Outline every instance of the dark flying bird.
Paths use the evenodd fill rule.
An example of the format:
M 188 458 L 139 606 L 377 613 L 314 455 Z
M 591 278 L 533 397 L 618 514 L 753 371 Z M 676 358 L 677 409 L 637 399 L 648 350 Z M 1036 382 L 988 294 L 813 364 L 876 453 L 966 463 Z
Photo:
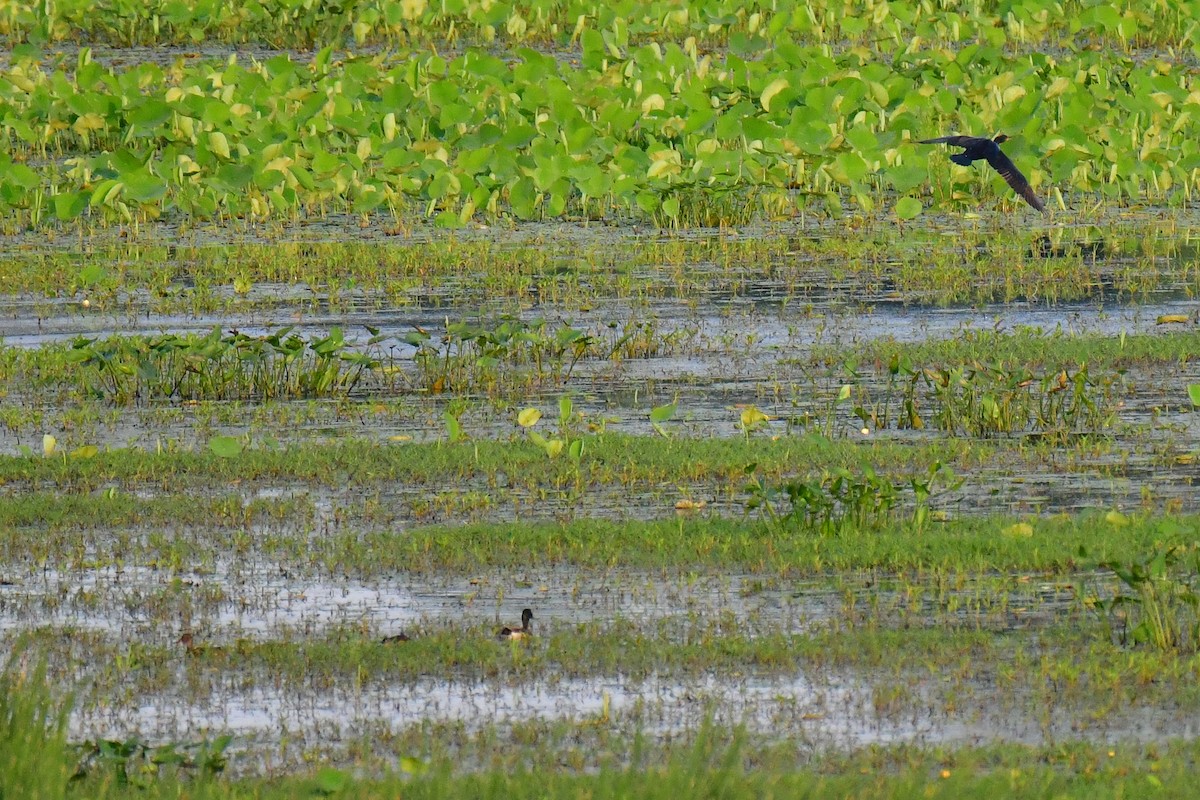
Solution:
M 964 152 L 951 155 L 951 161 L 964 166 L 970 166 L 973 161 L 984 159 L 1001 175 L 1011 188 L 1023 197 L 1029 204 L 1040 212 L 1045 213 L 1045 207 L 1024 176 L 1015 165 L 1000 149 L 999 145 L 1008 140 L 1008 136 L 1002 133 L 992 139 L 959 135 L 954 135 L 918 141 L 923 144 L 943 143 L 964 148 Z

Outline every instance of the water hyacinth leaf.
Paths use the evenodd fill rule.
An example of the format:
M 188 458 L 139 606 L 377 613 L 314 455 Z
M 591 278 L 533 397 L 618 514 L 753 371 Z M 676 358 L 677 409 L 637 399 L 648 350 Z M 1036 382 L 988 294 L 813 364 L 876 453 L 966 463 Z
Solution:
M 50 434 L 44 434 L 42 439 L 43 453 L 44 456 L 52 455 L 57 449 L 57 438 Z
M 653 408 L 650 413 L 650 418 L 651 422 L 660 423 L 668 421 L 673 418 L 677 410 L 677 401 Z
M 770 112 L 773 99 L 784 90 L 790 87 L 790 83 L 787 78 L 781 77 L 773 81 L 764 88 L 760 96 L 760 104 L 765 112 Z
M 536 425 L 542 416 L 542 412 L 535 407 L 526 408 L 519 412 L 518 417 L 518 424 L 522 427 L 528 428 Z
M 25 164 L 15 163 L 5 158 L 0 164 L 4 168 L 0 174 L 5 174 L 6 184 L 15 188 L 22 194 L 27 192 L 40 185 L 40 178 L 38 174 Z
M 904 163 L 888 168 L 885 174 L 887 180 L 898 193 L 904 193 L 912 190 L 924 184 L 928 179 L 928 168 L 918 164 Z
M 443 419 L 447 432 L 448 439 L 450 443 L 456 443 L 464 440 L 466 436 L 459 419 L 450 411 L 448 410 L 443 413 Z
M 1194 407 L 1200 407 L 1200 384 L 1189 384 L 1187 388 L 1190 401 Z
M 740 418 L 741 426 L 747 431 L 752 430 L 768 422 L 771 418 L 752 404 L 742 410 L 740 414 Z
M 221 158 L 228 160 L 232 158 L 228 140 L 224 133 L 217 131 L 213 131 L 207 135 L 208 149 L 213 153 Z
M 242 441 L 239 438 L 230 436 L 215 436 L 210 439 L 209 446 L 210 451 L 215 455 L 221 458 L 234 458 L 241 454 L 244 446 Z
M 125 176 L 125 196 L 137 202 L 144 203 L 154 203 L 163 197 L 167 191 L 167 185 L 164 180 L 144 170 Z
M 670 438 L 670 432 L 664 427 L 664 423 L 672 419 L 677 410 L 677 401 L 653 408 L 650 413 L 650 419 L 653 429 L 661 436 L 665 438 Z
M 923 207 L 920 201 L 911 197 L 903 197 L 898 200 L 895 206 L 895 212 L 897 217 L 902 220 L 910 220 L 915 218 L 922 213 Z
M 90 263 L 79 271 L 79 284 L 84 287 L 89 287 L 97 285 L 106 279 L 109 274 L 102 264 L 96 263 Z
M 89 195 L 84 191 L 55 194 L 54 199 L 54 210 L 56 218 L 61 221 L 67 221 L 77 218 L 89 205 Z
M 510 187 L 509 194 L 509 201 L 514 213 L 519 218 L 529 220 L 535 218 L 539 196 L 533 181 L 531 177 L 523 177 Z
M 95 458 L 99 453 L 99 447 L 95 445 L 85 445 L 70 452 L 69 458 L 83 460 Z
M 638 193 L 635 199 L 637 206 L 644 212 L 648 214 L 652 214 L 658 211 L 661 205 L 661 201 L 658 195 L 647 191 L 643 191 Z
M 168 104 L 156 98 L 151 97 L 146 99 L 140 104 L 129 111 L 126 118 L 133 125 L 145 129 L 153 128 L 163 124 L 171 118 L 174 112 Z
M 108 179 L 99 183 L 93 191 L 90 200 L 90 205 L 96 207 L 109 206 L 116 202 L 124 188 L 124 184 L 114 179 Z

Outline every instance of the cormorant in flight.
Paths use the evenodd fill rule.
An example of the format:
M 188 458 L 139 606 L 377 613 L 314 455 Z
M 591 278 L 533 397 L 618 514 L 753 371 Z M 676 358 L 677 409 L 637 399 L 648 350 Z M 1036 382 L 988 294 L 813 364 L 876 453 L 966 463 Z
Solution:
M 950 155 L 952 162 L 969 167 L 974 160 L 984 159 L 1002 176 L 1012 189 L 1022 196 L 1029 204 L 1040 212 L 1045 213 L 1045 207 L 1034 191 L 1025 177 L 1014 164 L 1000 149 L 999 145 L 1010 138 L 1002 132 L 993 139 L 959 135 L 954 135 L 918 141 L 923 144 L 943 143 L 964 148 L 964 152 Z

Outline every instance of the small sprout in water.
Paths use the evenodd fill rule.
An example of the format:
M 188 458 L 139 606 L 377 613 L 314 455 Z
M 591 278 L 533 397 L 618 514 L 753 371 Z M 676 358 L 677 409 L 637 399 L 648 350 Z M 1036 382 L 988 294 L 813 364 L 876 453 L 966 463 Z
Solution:
M 51 455 L 55 452 L 57 445 L 56 437 L 46 433 L 43 437 L 43 452 L 45 456 Z
M 671 419 L 677 411 L 677 401 L 651 409 L 650 415 L 650 419 L 653 429 L 660 435 L 665 438 L 670 438 L 670 433 L 662 425 Z
M 742 410 L 740 416 L 741 426 L 747 433 L 760 427 L 769 421 L 770 417 L 755 406 L 751 405 Z
M 868 436 L 871 432 L 869 427 L 864 427 L 860 429 L 860 433 L 864 436 Z
M 86 309 L 90 308 L 91 304 L 90 299 L 84 298 L 81 302 L 81 306 Z

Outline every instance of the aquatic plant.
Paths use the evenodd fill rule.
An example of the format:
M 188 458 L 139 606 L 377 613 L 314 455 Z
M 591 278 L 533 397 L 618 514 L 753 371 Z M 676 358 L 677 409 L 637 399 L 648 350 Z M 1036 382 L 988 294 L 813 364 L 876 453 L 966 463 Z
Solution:
M 74 780 L 91 779 L 102 776 L 113 779 L 117 786 L 146 790 L 159 782 L 165 772 L 177 780 L 187 772 L 198 778 L 210 778 L 223 772 L 227 765 L 227 749 L 233 739 L 232 735 L 224 734 L 210 741 L 185 744 L 173 742 L 153 746 L 136 736 L 123 740 L 104 739 L 86 742 L 78 746 L 79 763 Z
M 7 2 L 0 17 L 0 34 L 15 42 L 101 42 L 117 46 L 168 44 L 182 45 L 256 43 L 278 48 L 310 49 L 318 44 L 407 46 L 534 45 L 566 48 L 587 34 L 598 36 L 613 49 L 668 39 L 750 53 L 785 36 L 792 41 L 870 46 L 882 42 L 928 41 L 932 47 L 975 42 L 1016 47 L 1051 46 L 1076 39 L 1118 50 L 1140 47 L 1186 47 L 1196 41 L 1189 4 L 1157 10 L 1132 0 L 1071 10 L 1046 2 L 1026 2 L 999 17 L 963 2 L 946 2 L 930 9 L 874 8 L 866 18 L 861 6 L 847 0 L 825 0 L 805 4 L 789 0 L 765 6 L 739 6 L 716 0 L 697 0 L 684 9 L 665 1 L 600 3 L 595 0 L 559 1 L 519 0 L 499 6 L 460 2 L 429 3 L 422 0 L 400 4 L 369 0 L 345 6 L 290 5 L 280 0 L 266 0 L 249 8 L 215 0 L 177 5 L 164 0 L 141 3 L 107 1 L 98 7 L 79 0 L 61 0 L 50 7 L 34 2 Z
M 533 408 L 526 408 L 519 413 L 517 419 L 519 425 L 525 429 L 527 437 L 552 459 L 565 452 L 573 463 L 578 466 L 581 460 L 585 444 L 585 440 L 575 428 L 578 418 L 574 411 L 573 401 L 569 395 L 564 395 L 559 398 L 558 407 L 558 435 L 547 438 L 533 429 L 542 417 L 540 410 Z
M 343 396 L 353 390 L 365 373 L 377 370 L 382 362 L 368 353 L 383 340 L 375 329 L 367 328 L 372 337 L 365 342 L 366 351 L 352 348 L 336 326 L 326 336 L 309 340 L 287 327 L 257 337 L 234 330 L 225 335 L 218 327 L 205 336 L 168 334 L 152 337 L 75 338 L 64 357 L 67 364 L 75 365 L 77 379 L 84 391 L 120 405 L 166 399 L 226 399 Z
M 417 368 L 417 383 L 419 387 L 438 393 L 446 391 L 488 393 L 532 390 L 545 385 L 560 385 L 568 380 L 579 360 L 594 352 L 594 338 L 581 330 L 565 324 L 553 330 L 544 318 L 526 321 L 512 315 L 501 315 L 494 323 L 446 322 L 446 335 L 438 343 L 427 330 L 417 330 L 400 337 L 404 343 L 414 348 L 413 360 Z
M 1135 645 L 1144 644 L 1160 650 L 1194 653 L 1200 650 L 1200 594 L 1196 591 L 1200 585 L 1200 553 L 1195 546 L 1176 546 L 1158 548 L 1143 558 L 1126 562 L 1106 561 L 1101 565 L 1116 576 L 1122 585 L 1120 591 L 1109 599 L 1091 598 L 1090 605 L 1108 624 L 1111 634 L 1122 644 Z
M 112 67 L 96 64 L 85 46 L 74 61 L 43 65 L 36 51 L 20 49 L 0 72 L 0 141 L 0 205 L 11 229 L 73 223 L 136 225 L 171 215 L 200 219 L 292 220 L 334 212 L 399 220 L 421 215 L 446 228 L 485 219 L 646 218 L 664 226 L 734 224 L 751 218 L 815 211 L 835 215 L 899 204 L 906 217 L 922 196 L 952 206 L 980 203 L 978 181 L 964 170 L 946 174 L 942 155 L 919 153 L 908 144 L 931 130 L 1005 128 L 1026 145 L 1012 157 L 1040 193 L 1049 185 L 1118 203 L 1151 201 L 1179 205 L 1196 192 L 1196 146 L 1179 120 L 1195 85 L 1165 62 L 1080 50 L 1066 57 L 1006 52 L 1002 42 L 951 49 L 911 50 L 911 38 L 874 39 L 878 51 L 796 42 L 783 27 L 721 55 L 702 54 L 695 42 L 634 45 L 623 22 L 610 32 L 583 27 L 575 39 L 581 57 L 567 61 L 519 44 L 508 59 L 484 49 L 467 49 L 450 58 L 422 51 L 338 59 L 331 45 L 304 63 L 282 55 L 246 64 L 237 59 Z
M 953 433 L 982 437 L 1031 431 L 1054 441 L 1062 441 L 1069 436 L 1101 432 L 1113 423 L 1115 416 L 1110 396 L 1117 377 L 1092 378 L 1086 364 L 1080 365 L 1073 374 L 1064 369 L 1037 376 L 1027 368 L 996 361 L 983 363 L 977 361 L 967 365 L 923 370 L 920 375 L 932 390 L 933 416 L 940 429 Z M 915 409 L 916 380 L 908 384 L 904 407 Z
M 777 486 L 770 485 L 758 473 L 758 465 L 752 462 L 743 471 L 749 479 L 746 489 L 748 496 L 744 505 L 747 514 L 757 510 L 775 533 L 791 530 L 810 530 L 833 535 L 846 529 L 862 531 L 877 527 L 886 522 L 898 500 L 898 492 L 891 481 L 881 477 L 870 467 L 863 467 L 859 474 L 841 467 L 810 478 L 789 480 Z M 777 507 L 785 502 L 785 510 L 781 513 Z

